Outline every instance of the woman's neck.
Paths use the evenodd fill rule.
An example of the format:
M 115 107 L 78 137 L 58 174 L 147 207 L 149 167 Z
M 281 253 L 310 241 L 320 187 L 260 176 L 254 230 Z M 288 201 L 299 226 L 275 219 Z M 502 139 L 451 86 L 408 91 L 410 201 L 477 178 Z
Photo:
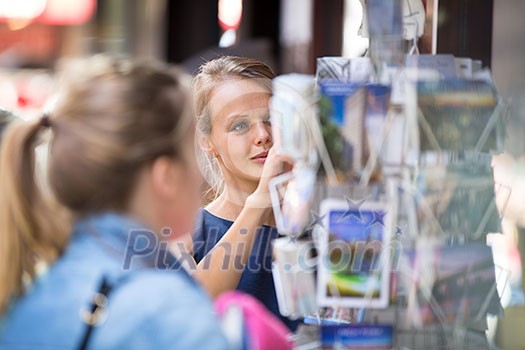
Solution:
M 214 200 L 206 206 L 206 210 L 215 215 L 228 220 L 233 221 L 238 217 L 243 208 L 247 198 L 252 193 L 247 193 L 243 191 L 237 189 L 230 186 L 225 186 L 225 187 L 221 194 Z

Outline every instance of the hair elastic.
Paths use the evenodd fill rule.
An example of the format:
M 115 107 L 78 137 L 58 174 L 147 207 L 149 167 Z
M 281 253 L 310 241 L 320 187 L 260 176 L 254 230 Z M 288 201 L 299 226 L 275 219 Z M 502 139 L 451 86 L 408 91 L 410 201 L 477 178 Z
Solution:
M 50 119 L 48 114 L 46 113 L 44 113 L 41 118 L 40 123 L 41 126 L 45 128 L 47 128 L 51 127 Z

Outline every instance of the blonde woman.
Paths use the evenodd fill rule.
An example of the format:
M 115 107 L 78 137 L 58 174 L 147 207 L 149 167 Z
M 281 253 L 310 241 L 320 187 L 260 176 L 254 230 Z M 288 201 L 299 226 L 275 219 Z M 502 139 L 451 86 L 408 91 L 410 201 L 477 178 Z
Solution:
M 196 106 L 198 137 L 200 148 L 203 152 L 202 164 L 215 195 L 213 200 L 202 210 L 193 239 L 194 257 L 198 264 L 195 276 L 213 297 L 226 290 L 235 289 L 254 295 L 293 331 L 299 323 L 282 317 L 279 312 L 271 270 L 271 242 L 278 234 L 275 225 L 268 192 L 269 179 L 282 173 L 290 163 L 289 159 L 276 153 L 273 147 L 269 109 L 273 72 L 266 64 L 254 59 L 240 57 L 224 56 L 203 64 L 194 80 L 194 91 Z

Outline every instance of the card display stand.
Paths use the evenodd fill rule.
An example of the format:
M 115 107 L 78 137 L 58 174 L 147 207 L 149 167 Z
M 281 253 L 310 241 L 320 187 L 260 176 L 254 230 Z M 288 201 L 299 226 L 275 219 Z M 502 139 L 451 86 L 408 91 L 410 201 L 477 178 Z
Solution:
M 390 269 L 389 305 L 385 308 L 356 307 L 347 312 L 335 311 L 332 315 L 332 321 L 349 322 L 353 324 L 392 325 L 394 330 L 393 349 L 493 349 L 486 336 L 486 318 L 489 313 L 496 315 L 501 311 L 497 285 L 505 285 L 509 272 L 494 265 L 490 248 L 485 246 L 487 232 L 499 232 L 499 217 L 496 209 L 491 164 L 491 152 L 501 151 L 505 106 L 491 85 L 483 82 L 460 79 L 421 84 L 405 77 L 405 81 L 392 84 L 392 97 L 382 124 L 382 136 L 374 147 L 369 132 L 364 138 L 368 151 L 360 169 L 352 179 L 334 181 L 324 174 L 316 182 L 311 209 L 312 223 L 309 227 L 313 245 L 319 249 L 323 235 L 329 235 L 321 203 L 327 199 L 346 201 L 349 214 L 353 209 L 359 211 L 363 202 L 388 202 L 392 221 L 388 228 L 391 238 L 388 244 Z M 319 344 L 318 334 L 309 325 L 296 334 L 296 349 L 306 349 Z M 326 77 L 331 68 L 329 61 L 321 61 L 322 72 L 318 76 Z M 345 63 L 343 58 L 331 58 L 334 65 L 351 67 L 350 61 Z M 322 253 L 317 258 L 318 268 L 328 257 Z M 313 313 L 309 317 L 314 320 L 321 315 Z M 401 153 L 392 158 L 392 149 Z M 378 172 L 380 176 L 372 176 L 372 172 Z

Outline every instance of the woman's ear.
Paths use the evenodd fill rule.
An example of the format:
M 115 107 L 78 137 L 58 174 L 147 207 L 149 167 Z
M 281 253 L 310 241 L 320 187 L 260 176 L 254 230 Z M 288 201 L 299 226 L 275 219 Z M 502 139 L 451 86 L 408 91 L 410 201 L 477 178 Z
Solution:
M 167 199 L 171 199 L 176 197 L 181 186 L 184 186 L 184 179 L 185 171 L 183 165 L 179 162 L 169 157 L 165 156 L 155 159 L 151 167 L 151 184 L 154 191 L 158 198 Z
M 198 143 L 201 150 L 203 152 L 207 154 L 212 155 L 217 153 L 215 148 L 209 137 L 209 136 L 203 134 L 199 132 L 197 137 L 198 139 Z

